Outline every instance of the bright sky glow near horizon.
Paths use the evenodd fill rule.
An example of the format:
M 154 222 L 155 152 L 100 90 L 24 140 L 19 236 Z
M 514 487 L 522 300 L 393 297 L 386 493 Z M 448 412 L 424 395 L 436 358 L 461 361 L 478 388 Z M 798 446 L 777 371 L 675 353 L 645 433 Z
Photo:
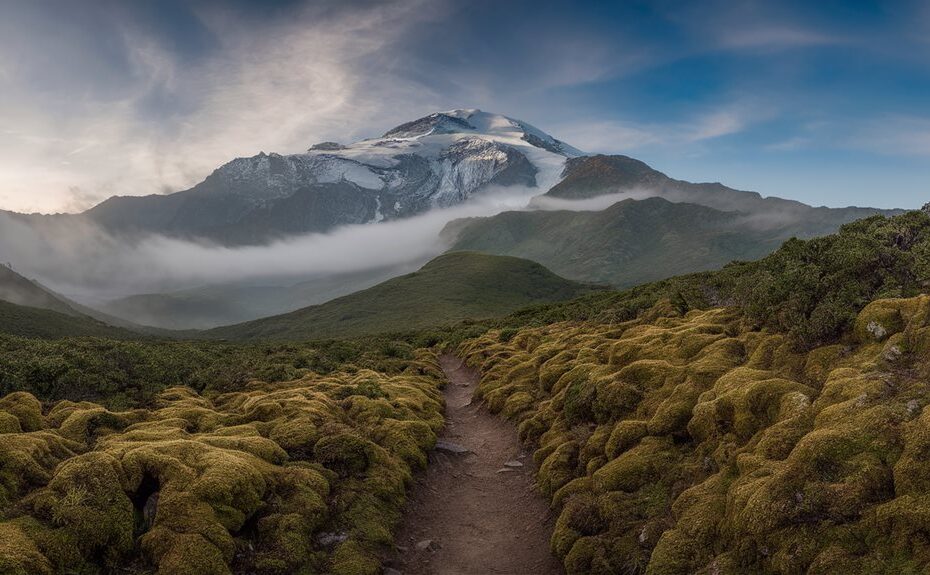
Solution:
M 351 141 L 378 135 L 393 126 L 438 110 L 476 107 L 522 119 L 587 152 L 627 153 L 680 180 L 719 181 L 732 187 L 829 206 L 917 207 L 930 200 L 930 1 L 639 1 L 623 2 L 446 0 L 338 1 L 153 0 L 145 3 L 116 0 L 0 0 L 0 209 L 49 212 L 80 211 L 112 195 L 164 193 L 189 188 L 231 158 L 265 152 L 295 153 L 323 140 Z

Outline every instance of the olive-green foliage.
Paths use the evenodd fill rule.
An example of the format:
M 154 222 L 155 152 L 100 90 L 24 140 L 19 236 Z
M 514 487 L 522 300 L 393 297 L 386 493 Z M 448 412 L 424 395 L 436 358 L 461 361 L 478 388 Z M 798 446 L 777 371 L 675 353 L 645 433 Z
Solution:
M 42 340 L 0 336 L 0 395 L 17 391 L 27 391 L 44 400 L 97 401 L 115 408 L 147 405 L 157 393 L 170 386 L 186 386 L 202 392 L 237 390 L 253 379 L 269 382 L 292 380 L 309 373 L 329 373 L 338 369 L 351 371 L 366 368 L 385 373 L 398 373 L 407 367 L 416 349 L 428 336 L 410 337 L 405 340 L 394 338 L 319 341 L 308 344 L 273 344 L 239 345 L 213 342 L 137 341 L 85 338 Z
M 64 400 L 44 408 L 32 394 L 20 390 L 0 399 L 0 572 L 13 574 L 114 573 L 126 568 L 152 570 L 162 575 L 250 573 L 340 573 L 348 575 L 374 575 L 380 571 L 379 555 L 389 543 L 415 467 L 423 465 L 443 423 L 439 367 L 435 355 L 418 349 L 389 374 L 359 368 L 322 375 L 303 370 L 297 379 L 278 382 L 250 381 L 233 391 L 209 390 L 201 394 L 188 387 L 168 387 L 154 395 L 149 408 L 115 412 L 95 403 Z
M 874 299 L 911 297 L 922 292 L 930 276 L 930 214 L 917 211 L 894 217 L 874 216 L 844 225 L 837 234 L 808 240 L 790 239 L 773 253 L 757 261 L 732 263 L 717 271 L 686 275 L 639 286 L 625 291 L 595 293 L 569 301 L 526 308 L 502 319 L 461 325 L 448 336 L 456 344 L 490 329 L 541 326 L 561 321 L 592 321 L 600 323 L 615 323 L 630 320 L 664 300 L 669 308 L 682 312 L 724 305 L 741 307 L 746 323 L 754 327 L 764 327 L 787 335 L 797 349 L 809 349 L 829 343 L 848 333 L 860 310 Z
M 928 526 L 930 519 L 930 408 L 930 296 L 876 300 L 846 321 L 841 344 L 799 351 L 793 337 L 761 329 L 736 307 L 681 312 L 670 300 L 660 302 L 637 319 L 619 323 L 567 322 L 526 328 L 502 337 L 496 329 L 458 346 L 468 363 L 482 370 L 478 391 L 491 408 L 517 420 L 522 438 L 535 446 L 539 489 L 551 499 L 559 514 L 551 544 L 569 574 L 821 574 L 922 573 L 930 569 Z

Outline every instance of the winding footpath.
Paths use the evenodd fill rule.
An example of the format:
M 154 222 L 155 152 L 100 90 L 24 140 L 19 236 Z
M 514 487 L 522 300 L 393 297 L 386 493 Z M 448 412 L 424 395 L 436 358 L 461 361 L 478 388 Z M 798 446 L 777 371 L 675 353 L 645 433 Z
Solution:
M 552 531 L 552 519 L 547 502 L 534 488 L 535 464 L 521 446 L 515 428 L 472 400 L 479 375 L 452 355 L 444 355 L 440 360 L 448 379 L 445 391 L 447 424 L 436 450 L 431 454 L 429 467 L 418 479 L 397 536 L 397 553 L 386 561 L 386 575 L 559 575 L 563 573 L 558 561 L 550 553 L 549 542 Z

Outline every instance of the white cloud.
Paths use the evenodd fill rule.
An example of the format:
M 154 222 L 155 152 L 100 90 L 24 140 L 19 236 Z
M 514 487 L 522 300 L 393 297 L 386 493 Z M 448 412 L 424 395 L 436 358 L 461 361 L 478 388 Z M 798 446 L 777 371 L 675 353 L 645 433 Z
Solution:
M 45 220 L 34 225 L 0 213 L 0 262 L 11 262 L 16 270 L 64 293 L 98 299 L 140 293 L 168 291 L 201 285 L 250 280 L 266 280 L 283 284 L 282 278 L 299 278 L 373 269 L 428 260 L 448 249 L 440 239 L 440 233 L 447 223 L 458 218 L 492 215 L 505 210 L 522 209 L 539 189 L 514 187 L 488 190 L 468 203 L 451 208 L 434 210 L 419 216 L 381 223 L 346 226 L 329 232 L 297 236 L 268 245 L 231 248 L 152 235 L 137 242 L 115 237 L 86 222 Z
M 102 196 L 150 194 L 190 187 L 226 161 L 238 156 L 251 156 L 259 151 L 300 152 L 319 140 L 373 135 L 359 130 L 391 119 L 406 120 L 436 96 L 391 74 L 384 56 L 391 44 L 419 23 L 436 15 L 437 8 L 425 0 L 401 0 L 356 10 L 320 14 L 309 5 L 302 14 L 255 30 L 222 11 L 203 12 L 203 22 L 223 44 L 206 61 L 184 62 L 139 30 L 128 27 L 122 32 L 135 83 L 111 101 L 66 95 L 52 107 L 38 101 L 13 77 L 0 75 L 0 108 L 5 132 L 0 137 L 0 208 L 24 211 L 57 211 L 63 207 L 84 208 L 70 190 L 77 188 Z M 145 107 L 161 103 L 169 108 L 168 113 L 154 113 Z
M 735 104 L 725 107 L 707 110 L 685 121 L 665 123 L 641 123 L 630 121 L 582 122 L 561 127 L 558 132 L 565 140 L 582 149 L 591 152 L 628 152 L 656 146 L 672 146 L 683 147 L 741 132 L 750 126 L 771 116 L 771 111 L 760 107 Z

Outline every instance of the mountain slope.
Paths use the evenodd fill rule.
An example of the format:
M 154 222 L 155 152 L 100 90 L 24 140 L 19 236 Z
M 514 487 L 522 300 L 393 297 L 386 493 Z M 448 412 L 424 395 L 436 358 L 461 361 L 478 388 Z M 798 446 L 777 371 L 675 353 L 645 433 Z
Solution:
M 131 331 L 106 324 L 88 316 L 74 313 L 68 313 L 13 304 L 6 301 L 0 301 L 0 334 L 33 338 L 54 339 L 69 337 L 104 337 L 118 339 L 138 339 L 140 335 Z
M 531 304 L 571 299 L 591 290 L 591 286 L 570 281 L 556 275 L 537 263 L 521 259 L 464 252 L 456 252 L 437 257 L 416 272 L 386 281 L 371 288 L 318 305 L 282 315 L 202 332 L 205 337 L 238 340 L 269 339 L 308 339 L 338 337 L 382 332 L 401 331 L 447 324 L 470 318 L 483 318 L 502 315 Z
M 305 307 L 318 304 L 371 286 L 410 271 L 413 267 L 401 266 L 330 275 L 284 286 L 268 285 L 213 285 L 173 292 L 132 295 L 108 302 L 99 307 L 105 312 L 137 323 L 164 329 L 208 329 L 290 312 Z
M 562 180 L 546 193 L 533 199 L 531 206 L 543 209 L 529 212 L 507 212 L 489 217 L 456 221 L 447 226 L 443 234 L 453 250 L 471 250 L 533 259 L 565 277 L 581 281 L 606 282 L 620 288 L 681 274 L 718 268 L 733 259 L 757 259 L 792 237 L 808 238 L 833 233 L 843 224 L 877 214 L 894 215 L 902 211 L 852 207 L 844 208 L 814 207 L 795 201 L 731 189 L 718 183 L 693 183 L 675 180 L 641 162 L 626 156 L 598 156 L 568 158 Z
M 68 335 L 108 335 L 114 337 L 136 337 L 140 334 L 171 337 L 175 334 L 167 330 L 141 324 L 108 314 L 73 301 L 53 291 L 37 281 L 26 278 L 7 266 L 0 265 L 0 301 L 13 304 L 17 307 L 34 308 L 76 318 L 77 321 L 66 322 L 54 315 L 42 314 L 34 314 L 35 326 L 28 327 L 30 312 L 8 308 L 4 316 L 10 323 L 0 326 L 0 333 L 23 334 L 29 332 L 55 334 L 51 336 L 42 335 L 37 337 L 58 337 Z M 68 334 L 68 325 L 73 328 L 74 334 Z
M 757 215 L 758 224 L 776 226 L 790 223 L 808 231 L 801 235 L 815 235 L 832 232 L 843 223 L 877 214 L 892 215 L 901 214 L 904 210 L 883 210 L 853 207 L 839 208 L 813 207 L 798 201 L 774 197 L 763 197 L 758 193 L 732 189 L 719 183 L 694 183 L 674 179 L 638 160 L 622 155 L 597 155 L 567 159 L 561 180 L 545 193 L 542 205 L 547 200 L 583 200 L 616 193 L 618 201 L 626 195 L 636 200 L 646 196 L 658 196 L 673 202 L 686 202 L 698 204 L 724 211 L 733 211 Z
M 238 158 L 217 169 L 201 183 L 188 190 L 166 195 L 110 198 L 82 215 L 112 233 L 132 234 L 149 233 L 207 239 L 229 245 L 262 243 L 288 235 L 325 231 L 341 225 L 367 223 L 406 217 L 434 208 L 457 205 L 490 186 L 523 186 L 544 191 L 556 182 L 567 158 L 581 155 L 579 151 L 521 121 L 476 110 L 456 110 L 434 114 L 402 125 L 377 138 L 346 145 L 327 142 L 312 147 L 301 155 L 260 154 L 250 158 Z
M 724 212 L 693 204 L 672 203 L 660 198 L 651 198 L 643 201 L 623 200 L 602 211 L 550 211 L 506 212 L 490 217 L 456 221 L 443 234 L 455 238 L 451 250 L 469 250 L 524 258 L 539 262 L 559 275 L 578 280 L 609 284 L 616 287 L 625 287 L 687 273 L 718 268 L 733 260 L 756 259 L 774 250 L 786 238 L 782 230 L 759 230 L 747 225 L 743 216 L 733 212 Z
M 538 467 L 536 483 L 557 514 L 552 550 L 563 561 L 566 573 L 656 573 L 680 575 L 722 573 L 833 574 L 926 573 L 930 558 L 920 541 L 927 527 L 921 511 L 930 491 L 927 449 L 930 444 L 930 297 L 926 296 L 930 272 L 930 216 L 919 211 L 892 218 L 872 217 L 843 226 L 839 233 L 806 241 L 792 240 L 763 260 L 730 265 L 720 271 L 698 274 L 515 314 L 479 337 L 466 339 L 456 350 L 482 374 L 476 394 L 492 410 L 515 422 Z
M 76 316 L 81 314 L 64 298 L 59 296 L 36 281 L 28 279 L 19 274 L 9 267 L 0 264 L 0 300 L 17 305 L 43 309 L 54 311 L 65 315 Z

